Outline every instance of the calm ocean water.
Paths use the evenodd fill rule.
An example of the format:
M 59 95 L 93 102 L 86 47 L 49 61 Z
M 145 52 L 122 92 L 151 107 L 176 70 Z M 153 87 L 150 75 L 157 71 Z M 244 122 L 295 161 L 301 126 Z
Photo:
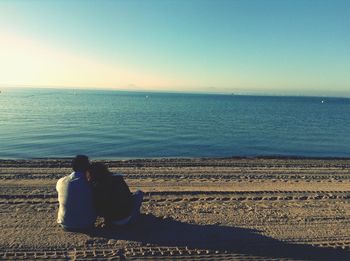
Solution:
M 0 92 L 0 158 L 68 157 L 77 154 L 86 154 L 95 158 L 192 157 L 267 156 L 271 155 L 290 156 L 311 156 L 350 157 L 350 99 L 306 97 L 267 97 L 220 95 L 144 93 L 109 91 L 10 89 Z

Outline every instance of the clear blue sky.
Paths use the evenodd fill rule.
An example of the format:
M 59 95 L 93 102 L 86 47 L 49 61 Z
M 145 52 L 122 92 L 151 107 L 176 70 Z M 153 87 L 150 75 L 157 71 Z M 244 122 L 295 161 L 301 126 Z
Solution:
M 0 1 L 0 71 L 0 86 L 52 86 L 102 88 L 220 92 L 323 95 L 350 96 L 350 0 L 221 0 L 133 1 L 6 1 Z

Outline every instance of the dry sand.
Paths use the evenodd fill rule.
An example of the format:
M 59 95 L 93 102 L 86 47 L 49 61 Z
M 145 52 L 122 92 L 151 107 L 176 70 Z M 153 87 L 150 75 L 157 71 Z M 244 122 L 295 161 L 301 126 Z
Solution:
M 57 203 L 57 196 L 55 186 L 57 179 L 70 173 L 69 160 L 0 160 L 0 218 L 1 222 L 0 259 L 97 259 L 158 260 L 263 260 L 267 259 L 310 260 L 350 260 L 350 160 L 342 159 L 286 159 L 260 158 L 250 159 L 169 159 L 149 160 L 105 161 L 113 171 L 123 173 L 132 190 L 139 188 L 145 192 L 145 201 L 142 208 L 143 214 L 136 225 L 112 230 L 100 226 L 100 220 L 97 221 L 97 228 L 85 234 L 65 232 L 56 225 Z

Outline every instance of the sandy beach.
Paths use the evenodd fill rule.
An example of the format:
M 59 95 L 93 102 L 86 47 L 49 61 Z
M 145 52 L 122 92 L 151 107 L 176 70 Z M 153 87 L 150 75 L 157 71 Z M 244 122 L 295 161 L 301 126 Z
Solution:
M 254 158 L 234 158 L 232 159 L 152 159 L 144 160 L 104 161 L 115 172 L 123 173 L 132 191 L 142 189 L 145 193 L 145 199 L 139 221 L 135 226 L 115 229 L 106 228 L 101 225 L 101 220 L 97 220 L 95 229 L 87 233 L 72 233 L 63 231 L 55 224 L 58 206 L 55 185 L 58 179 L 70 173 L 70 159 L 0 160 L 0 229 L 0 259 L 70 259 L 74 260 L 103 258 L 113 260 L 263 260 L 267 259 L 306 260 L 350 260 L 350 159 Z

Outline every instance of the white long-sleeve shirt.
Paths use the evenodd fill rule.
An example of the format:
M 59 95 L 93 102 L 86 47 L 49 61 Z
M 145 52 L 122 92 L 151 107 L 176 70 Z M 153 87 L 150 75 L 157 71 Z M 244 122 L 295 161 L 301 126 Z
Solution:
M 93 227 L 94 223 L 96 219 L 96 212 L 93 203 L 93 198 L 91 189 L 90 185 L 87 181 L 85 175 L 78 172 L 74 172 L 69 175 L 58 180 L 56 187 L 58 194 L 59 208 L 57 222 L 65 228 L 78 229 L 82 229 L 86 228 Z

